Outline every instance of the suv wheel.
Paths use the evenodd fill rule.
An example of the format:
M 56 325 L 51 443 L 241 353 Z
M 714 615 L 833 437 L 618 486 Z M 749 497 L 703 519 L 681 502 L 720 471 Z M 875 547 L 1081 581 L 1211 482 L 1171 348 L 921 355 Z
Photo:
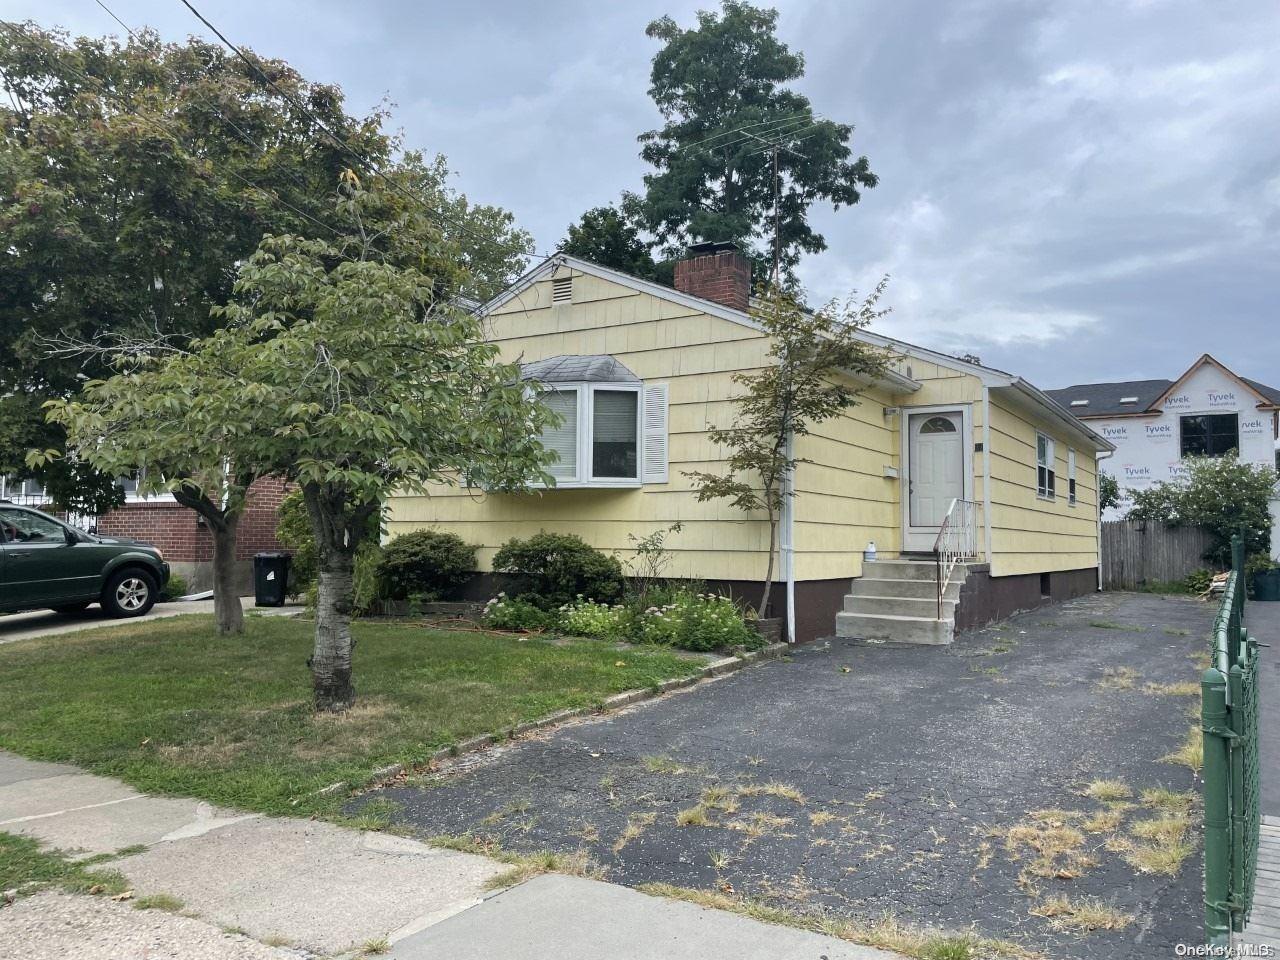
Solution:
M 101 603 L 108 614 L 118 618 L 141 616 L 148 612 L 155 603 L 158 593 L 158 588 L 154 577 L 146 571 L 135 567 L 131 567 L 116 572 L 108 580 L 103 592 Z

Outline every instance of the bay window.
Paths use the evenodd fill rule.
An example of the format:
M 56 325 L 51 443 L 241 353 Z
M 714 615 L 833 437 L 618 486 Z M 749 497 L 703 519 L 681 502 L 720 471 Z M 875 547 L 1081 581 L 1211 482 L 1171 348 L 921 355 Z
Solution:
M 625 488 L 668 483 L 668 383 L 645 383 L 616 358 L 608 355 L 560 355 L 521 364 L 521 376 L 559 420 L 558 425 L 545 427 L 539 440 L 555 459 L 546 469 L 558 488 Z
M 547 469 L 560 486 L 625 486 L 641 484 L 641 398 L 642 387 L 638 384 L 590 384 L 557 384 L 543 392 L 543 402 L 562 419 L 558 426 L 545 428 L 541 438 L 545 447 L 556 454 L 556 461 Z

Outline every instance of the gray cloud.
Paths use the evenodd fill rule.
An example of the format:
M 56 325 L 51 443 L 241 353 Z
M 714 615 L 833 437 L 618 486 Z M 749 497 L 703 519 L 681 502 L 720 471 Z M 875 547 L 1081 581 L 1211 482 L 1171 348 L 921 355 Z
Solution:
M 821 113 L 856 124 L 854 149 L 869 156 L 883 183 L 854 208 L 816 215 L 831 249 L 804 262 L 801 276 L 815 298 L 841 296 L 892 274 L 886 331 L 941 349 L 972 352 L 1048 387 L 1090 379 L 1173 376 L 1205 351 L 1245 374 L 1280 386 L 1276 309 L 1280 296 L 1280 72 L 1280 9 L 1270 4 L 1208 4 L 1187 0 L 1047 4 L 1016 0 L 973 0 L 944 4 L 924 0 L 780 1 L 782 36 L 808 58 L 803 88 Z M 659 122 L 645 92 L 654 44 L 642 34 L 647 20 L 667 12 L 688 23 L 698 3 L 416 4 L 386 1 L 355 8 L 329 0 L 267 4 L 207 0 L 202 9 L 234 39 L 292 62 L 310 77 L 340 83 L 357 111 L 389 97 L 409 145 L 448 154 L 467 193 L 510 208 L 547 251 L 582 210 L 638 186 L 645 167 L 636 157 L 635 135 Z M 96 34 L 119 31 L 106 15 L 81 0 L 8 0 L 5 15 Z M 131 25 L 153 24 L 168 39 L 201 32 L 200 25 L 170 0 L 115 0 L 110 4 Z

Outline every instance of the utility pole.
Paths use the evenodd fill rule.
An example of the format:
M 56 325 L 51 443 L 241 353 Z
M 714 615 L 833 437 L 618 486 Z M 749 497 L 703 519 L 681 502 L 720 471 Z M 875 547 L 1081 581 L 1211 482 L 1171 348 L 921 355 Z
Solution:
M 773 139 L 767 139 L 748 133 L 746 135 L 764 145 L 757 153 L 770 152 L 773 177 L 773 187 L 774 251 L 771 283 L 777 286 L 780 282 L 781 242 L 780 185 L 780 174 L 779 153 L 784 150 L 802 159 L 807 159 L 804 155 L 790 147 L 784 145 L 784 140 L 790 137 L 777 137 Z

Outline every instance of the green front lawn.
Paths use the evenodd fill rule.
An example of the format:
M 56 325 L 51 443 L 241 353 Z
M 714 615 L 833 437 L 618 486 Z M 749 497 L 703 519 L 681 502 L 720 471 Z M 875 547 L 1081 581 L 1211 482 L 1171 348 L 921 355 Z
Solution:
M 284 618 L 248 618 L 242 637 L 218 638 L 208 616 L 186 616 L 0 645 L 0 747 L 31 758 L 74 763 L 98 773 L 119 777 L 143 791 L 202 797 L 215 802 L 268 813 L 333 813 L 343 798 L 314 796 L 316 790 L 338 781 L 363 783 L 374 769 L 396 762 L 420 763 L 436 750 L 477 734 L 498 732 L 564 708 L 590 706 L 613 694 L 694 673 L 706 661 L 660 649 L 618 649 L 607 643 L 584 641 L 555 645 L 547 641 L 383 623 L 356 623 L 355 661 L 356 707 L 344 716 L 314 715 L 310 705 L 311 624 Z

